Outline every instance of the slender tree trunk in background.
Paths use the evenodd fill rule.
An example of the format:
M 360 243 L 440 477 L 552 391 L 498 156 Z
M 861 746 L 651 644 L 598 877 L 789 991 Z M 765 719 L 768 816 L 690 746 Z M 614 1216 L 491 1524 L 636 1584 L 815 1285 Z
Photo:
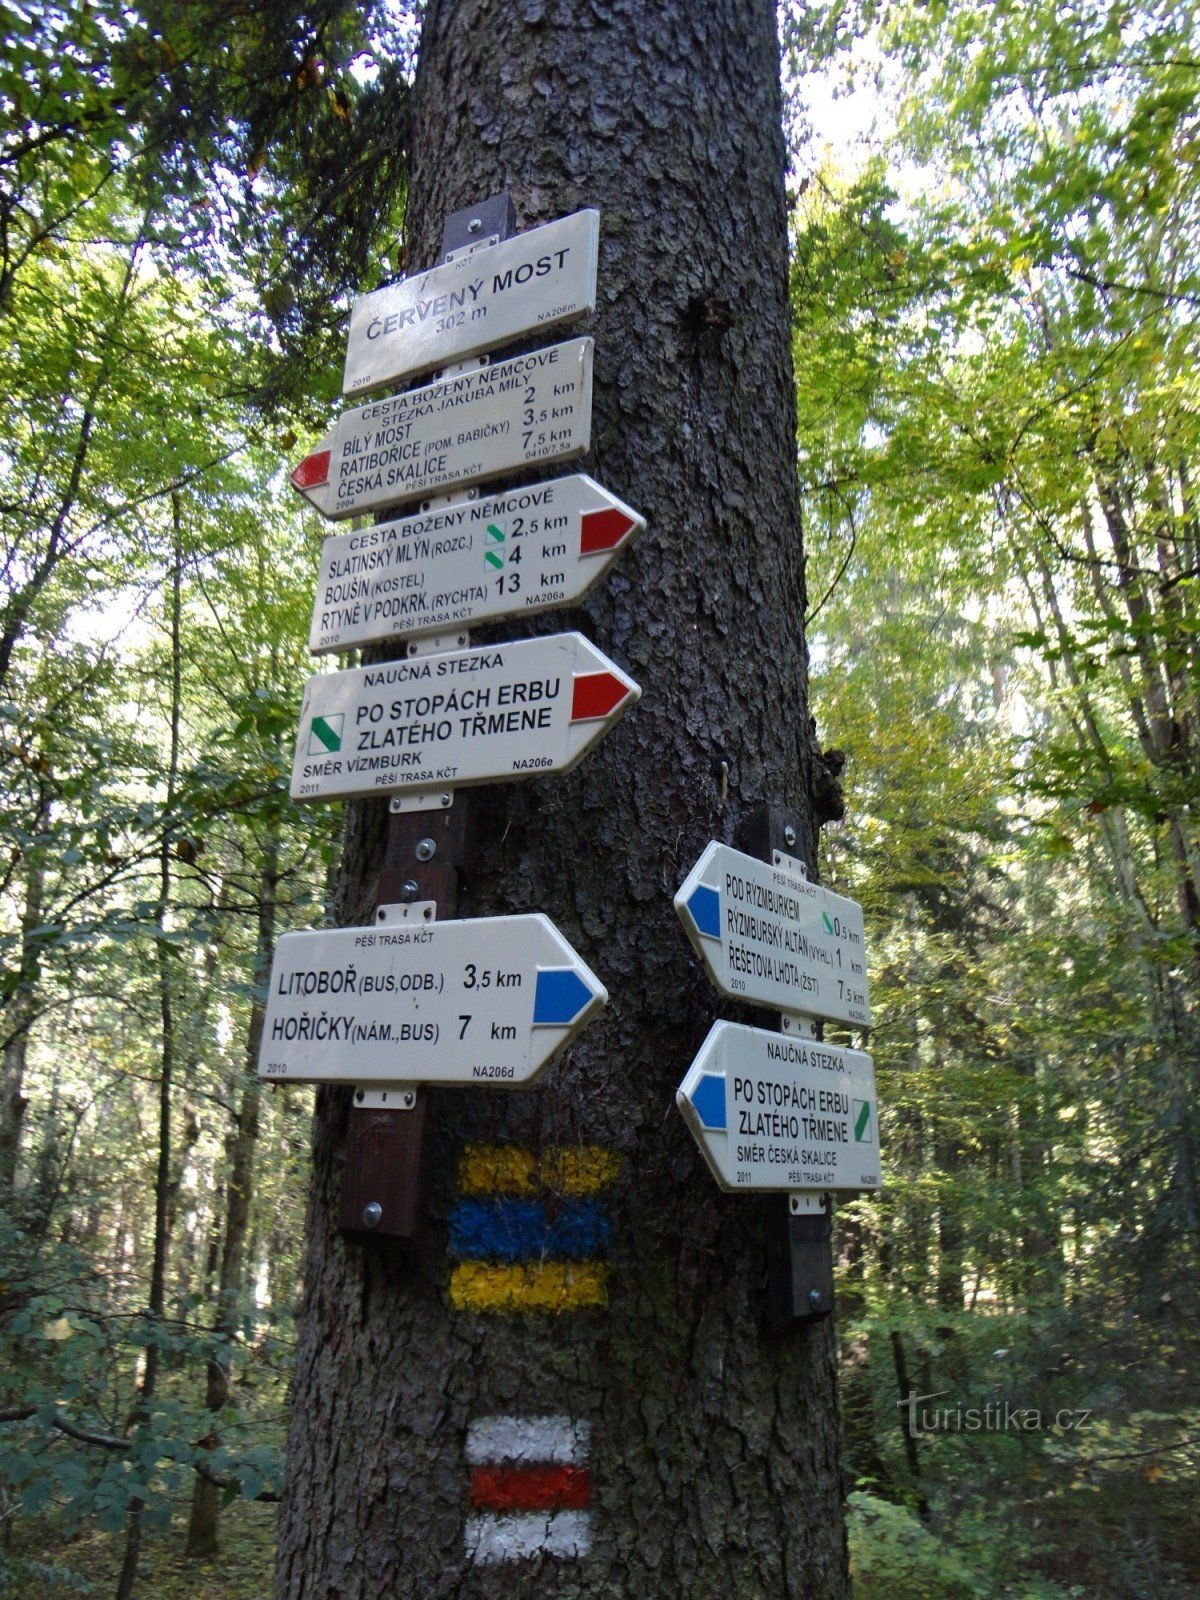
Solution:
M 670 897 L 710 837 L 731 841 L 741 816 L 758 802 L 786 802 L 811 815 L 802 556 L 796 486 L 781 110 L 774 9 L 768 0 L 674 0 L 586 7 L 539 0 L 508 7 L 436 0 L 428 9 L 416 98 L 408 245 L 414 270 L 435 260 L 447 212 L 507 187 L 521 228 L 590 204 L 602 213 L 593 448 L 584 468 L 647 515 L 648 532 L 583 607 L 534 627 L 579 626 L 644 686 L 644 698 L 577 771 L 562 779 L 493 787 L 478 794 L 458 916 L 545 910 L 610 987 L 612 1004 L 532 1090 L 439 1092 L 428 1222 L 413 1260 L 401 1265 L 339 1237 L 336 1216 L 349 1092 L 318 1095 L 302 1311 L 276 1583 L 277 1600 L 322 1600 L 557 1595 L 840 1600 L 848 1593 L 831 1320 L 764 1337 L 765 1218 L 759 1200 L 719 1194 L 673 1104 L 675 1089 L 720 1006 L 679 929 Z M 549 1310 L 509 1312 L 466 1262 L 449 1260 L 447 1217 L 464 1189 L 512 1186 L 525 1170 L 552 1208 L 582 1169 L 597 1185 L 595 1235 Z M 467 1553 L 473 1490 L 467 1438 L 512 1440 L 514 1419 L 549 1419 L 586 1460 L 573 1555 L 521 1555 L 497 1518 L 490 1535 L 511 1557 L 498 1572 Z M 344 925 L 371 919 L 387 812 L 381 801 L 350 806 L 336 912 Z M 477 1146 L 507 1147 L 504 1158 L 483 1159 Z
M 1017 1109 L 1017 1135 L 1020 1140 L 1023 1220 L 1019 1234 L 1024 1293 L 1038 1302 L 1060 1304 L 1063 1290 L 1063 1262 L 1060 1213 L 1046 1171 L 1051 1158 L 1047 1137 L 1048 1114 L 1038 1078 L 1038 1058 L 1032 1054 L 1013 1063 L 1020 1075 L 1029 1079 L 1029 1087 L 1019 1098 Z
M 940 1308 L 957 1316 L 963 1309 L 963 1268 L 964 1234 L 961 1199 L 947 1182 L 939 1192 L 937 1233 L 938 1237 L 938 1258 L 936 1296 Z M 961 1153 L 956 1145 L 940 1139 L 937 1145 L 937 1172 L 952 1181 L 962 1165 Z
M 881 1448 L 881 1431 L 877 1422 L 872 1367 L 872 1341 L 869 1327 L 846 1331 L 864 1309 L 863 1266 L 868 1251 L 861 1220 L 851 1211 L 839 1210 L 834 1234 L 838 1245 L 839 1278 L 837 1311 L 841 1335 L 839 1359 L 839 1394 L 848 1487 L 867 1479 L 875 1492 L 886 1496 L 893 1477 Z
M 920 1405 L 912 1399 L 916 1393 L 908 1369 L 902 1334 L 898 1329 L 891 1329 L 890 1340 L 898 1397 L 898 1410 L 906 1460 L 917 1495 L 917 1510 L 923 1519 L 928 1519 L 929 1507 L 921 1483 L 921 1466 L 913 1420 L 915 1407 L 916 1426 L 919 1426 Z M 925 1387 L 925 1394 L 932 1392 L 928 1382 Z
M 26 1108 L 24 1083 L 30 1030 L 36 1014 L 40 966 L 40 946 L 34 932 L 42 925 L 44 898 L 44 865 L 37 845 L 25 870 L 25 904 L 22 917 L 19 979 L 0 1017 L 0 1033 L 3 1037 L 2 1074 L 0 1081 L 0 1197 L 8 1198 L 15 1190 L 22 1129 Z M 48 825 L 50 805 L 48 791 L 44 791 L 34 830 L 38 832 Z
M 260 1090 L 257 1066 L 265 1009 L 265 997 L 275 945 L 279 854 L 278 824 L 270 823 L 258 892 L 258 936 L 255 963 L 256 992 L 248 1026 L 244 1076 L 229 1160 L 225 1225 L 220 1260 L 216 1315 L 213 1332 L 220 1343 L 207 1364 L 205 1404 L 209 1412 L 218 1413 L 227 1402 L 229 1391 L 229 1345 L 235 1336 L 245 1277 L 246 1242 L 253 1192 L 255 1155 L 259 1130 Z M 206 1558 L 218 1553 L 221 1488 L 197 1474 L 194 1483 L 186 1550 L 190 1557 Z M 202 1442 L 209 1449 L 216 1449 L 221 1439 L 215 1424 Z
M 175 955 L 166 940 L 168 914 L 171 906 L 173 811 L 179 771 L 182 656 L 182 552 L 179 495 L 172 495 L 174 534 L 170 621 L 171 637 L 170 743 L 159 860 L 159 891 L 155 911 L 155 926 L 161 1026 L 158 1145 L 150 1285 L 147 1307 L 150 1337 L 146 1347 L 143 1375 L 133 1419 L 135 1426 L 147 1418 L 156 1389 L 164 1308 L 171 1179 L 171 1124 L 172 1092 L 177 1045 L 173 1000 Z M 143 1500 L 132 1498 L 127 1515 L 125 1549 L 116 1592 L 116 1600 L 129 1600 L 135 1586 L 141 1541 Z
M 937 1193 L 936 1300 L 938 1307 L 955 1315 L 962 1311 L 964 1236 L 961 1199 L 958 1191 L 957 1176 L 963 1165 L 960 1149 L 948 1133 L 945 1121 L 936 1119 L 931 1137 L 933 1149 L 933 1169 L 942 1181 Z M 953 1339 L 955 1330 L 951 1326 L 938 1329 L 947 1342 Z M 935 1060 L 939 1072 L 947 1071 L 936 1044 Z
M 934 1143 L 936 1168 L 940 1181 L 937 1197 L 937 1267 L 935 1291 L 937 1307 L 946 1314 L 946 1320 L 935 1324 L 941 1347 L 938 1363 L 940 1384 L 947 1381 L 962 1386 L 967 1379 L 967 1353 L 960 1338 L 959 1319 L 963 1310 L 965 1233 L 963 1200 L 959 1184 L 959 1175 L 964 1166 L 963 1151 L 954 1140 L 940 1132 Z

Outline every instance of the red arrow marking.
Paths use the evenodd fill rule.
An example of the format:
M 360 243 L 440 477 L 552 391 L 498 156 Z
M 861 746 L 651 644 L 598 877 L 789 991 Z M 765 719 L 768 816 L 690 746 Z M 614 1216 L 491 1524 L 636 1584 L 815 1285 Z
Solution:
M 329 470 L 332 450 L 326 449 L 311 454 L 304 458 L 291 473 L 291 480 L 294 486 L 301 491 L 326 485 L 329 480 Z
M 472 1501 L 477 1508 L 497 1511 L 583 1509 L 590 1505 L 590 1478 L 588 1469 L 569 1465 L 539 1465 L 524 1467 L 478 1467 L 472 1472 L 471 1485 Z
M 636 525 L 635 519 L 614 507 L 585 513 L 581 516 L 580 555 L 586 555 L 615 549 Z
M 609 672 L 601 672 L 574 676 L 571 721 L 595 719 L 605 717 L 624 701 L 630 692 L 625 683 Z

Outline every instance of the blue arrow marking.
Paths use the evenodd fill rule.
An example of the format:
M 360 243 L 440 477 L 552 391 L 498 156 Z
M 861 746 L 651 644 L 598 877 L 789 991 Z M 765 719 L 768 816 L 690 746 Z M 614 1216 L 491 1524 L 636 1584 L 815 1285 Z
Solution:
M 685 904 L 700 935 L 714 938 L 720 938 L 720 898 L 718 890 L 699 884 Z
M 573 968 L 539 970 L 537 975 L 532 1025 L 569 1025 L 593 998 L 593 992 Z
M 704 1127 L 713 1130 L 725 1130 L 727 1126 L 725 1090 L 725 1079 L 724 1075 L 702 1074 L 690 1096 L 691 1101 Z

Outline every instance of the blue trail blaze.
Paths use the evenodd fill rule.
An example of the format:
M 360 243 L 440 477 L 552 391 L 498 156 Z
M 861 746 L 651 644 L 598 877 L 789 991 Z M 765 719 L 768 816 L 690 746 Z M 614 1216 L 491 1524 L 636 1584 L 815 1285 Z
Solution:
M 698 931 L 701 935 L 714 938 L 720 938 L 720 896 L 718 891 L 705 885 L 698 885 L 686 903 L 687 908 Z
M 714 1130 L 723 1130 L 727 1128 L 725 1081 L 724 1075 L 703 1074 L 689 1097 L 704 1127 Z
M 569 1025 L 592 999 L 592 991 L 573 968 L 541 970 L 537 973 L 533 1018 L 533 1025 Z
M 542 1202 L 502 1197 L 484 1199 L 459 1201 L 450 1213 L 448 1250 L 452 1258 L 515 1262 L 554 1258 L 578 1259 L 598 1256 L 607 1249 L 612 1231 L 604 1206 L 593 1200 L 564 1200 L 557 1203 L 551 1216 Z

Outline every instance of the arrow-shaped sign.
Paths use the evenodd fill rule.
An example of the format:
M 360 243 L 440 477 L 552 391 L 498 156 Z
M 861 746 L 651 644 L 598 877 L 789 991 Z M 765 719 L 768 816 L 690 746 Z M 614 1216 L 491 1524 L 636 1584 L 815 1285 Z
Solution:
M 287 934 L 279 940 L 272 969 L 259 1063 L 259 1075 L 276 1081 L 471 1084 L 511 1087 L 531 1082 L 608 1000 L 608 992 L 546 916 L 537 914 L 423 924 L 388 915 L 407 908 L 384 908 L 381 923 L 372 927 Z
M 497 780 L 535 777 L 570 770 L 640 694 L 639 686 L 579 633 L 566 633 L 495 646 L 486 646 L 311 677 L 304 695 L 290 790 L 294 799 L 343 798 L 461 786 Z
M 327 518 L 338 519 L 386 506 L 398 505 L 497 476 L 515 468 L 554 463 L 585 453 L 590 439 L 593 340 L 575 339 L 461 374 L 345 412 L 315 450 L 292 471 L 291 482 Z
M 880 1185 L 880 1166 L 876 1119 L 877 1098 L 872 1058 L 867 1053 L 727 1022 L 715 1023 L 678 1090 L 676 1101 L 719 1185 L 726 1190 L 872 1190 Z
M 467 627 L 503 616 L 572 604 L 606 572 L 624 545 L 646 525 L 640 516 L 586 475 L 574 475 L 436 509 L 325 540 L 309 642 L 312 653 L 349 649 L 368 642 Z
M 599 212 L 583 210 L 375 291 L 356 300 L 351 316 L 343 392 L 352 396 L 499 347 L 531 331 L 570 322 L 595 308 Z
M 859 904 L 813 883 L 798 872 L 756 859 L 716 841 L 710 844 L 675 897 L 674 905 L 715 986 L 727 996 L 797 1014 L 834 1019 L 867 1027 L 871 1020 L 866 969 L 863 914 Z

